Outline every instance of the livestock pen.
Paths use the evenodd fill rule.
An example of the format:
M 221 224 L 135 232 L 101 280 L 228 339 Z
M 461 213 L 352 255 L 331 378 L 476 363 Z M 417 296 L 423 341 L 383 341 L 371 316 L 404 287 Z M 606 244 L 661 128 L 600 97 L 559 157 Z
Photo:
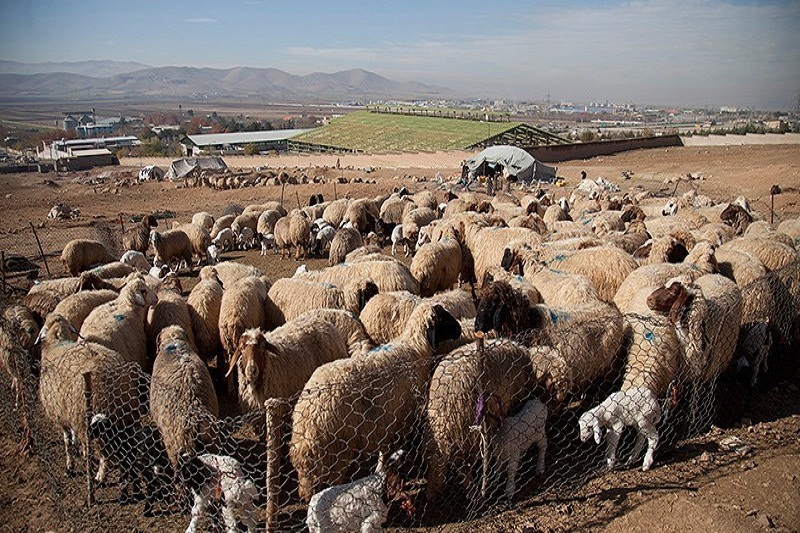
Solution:
M 150 375 L 134 369 L 137 391 L 129 391 L 130 378 L 116 382 L 64 363 L 56 369 L 39 363 L 38 358 L 17 350 L 2 360 L 9 372 L 17 372 L 22 383 L 17 402 L 6 372 L 0 374 L 0 420 L 4 452 L 16 458 L 16 476 L 25 477 L 36 512 L 20 522 L 79 531 L 181 531 L 189 524 L 192 491 L 207 498 L 197 524 L 205 531 L 222 527 L 218 511 L 229 506 L 255 519 L 258 530 L 299 531 L 306 529 L 307 503 L 298 494 L 298 483 L 314 482 L 316 492 L 336 483 L 360 480 L 375 473 L 379 450 L 387 456 L 402 448 L 394 488 L 380 476 L 386 509 L 366 509 L 387 514 L 384 526 L 389 530 L 510 531 L 557 529 L 558 516 L 580 530 L 601 524 L 577 511 L 576 499 L 596 495 L 597 487 L 618 494 L 690 486 L 697 476 L 748 462 L 748 448 L 771 445 L 769 439 L 722 439 L 724 428 L 736 428 L 747 405 L 776 384 L 796 389 L 800 299 L 800 264 L 794 263 L 742 287 L 742 300 L 748 304 L 748 322 L 732 337 L 720 324 L 729 318 L 724 303 L 708 308 L 696 345 L 689 341 L 696 359 L 689 363 L 686 349 L 663 387 L 654 387 L 658 441 L 643 443 L 655 447 L 652 469 L 641 473 L 643 448 L 636 446 L 639 405 L 614 406 L 597 434 L 581 435 L 579 419 L 623 387 L 625 375 L 637 362 L 629 354 L 646 353 L 658 342 L 662 317 L 625 314 L 626 333 L 614 359 L 597 374 L 586 377 L 558 371 L 570 354 L 593 351 L 595 339 L 569 335 L 570 322 L 555 316 L 545 328 L 498 339 L 480 337 L 440 348 L 431 359 L 384 365 L 368 383 L 351 374 L 327 380 L 324 386 L 308 387 L 298 396 L 269 400 L 264 409 L 211 420 L 204 411 L 183 413 L 196 433 L 193 454 L 206 458 L 205 463 L 170 464 L 161 454 L 158 430 L 148 411 Z M 67 431 L 66 445 L 84 449 L 71 473 L 65 472 L 65 441 L 59 428 L 44 415 L 40 398 L 64 395 L 66 389 L 44 390 L 39 384 L 43 372 L 61 372 L 72 393 L 63 398 L 72 417 L 84 417 L 83 434 Z M 531 445 L 525 435 L 536 428 L 510 427 L 522 407 L 534 398 L 545 406 L 546 449 Z M 100 424 L 98 400 L 102 385 L 104 398 L 120 402 L 105 411 L 139 403 L 138 417 Z M 313 468 L 298 473 L 296 458 L 302 443 L 326 434 L 324 455 L 312 458 Z M 316 420 L 316 406 L 328 405 L 335 398 L 344 398 L 353 411 L 342 419 Z M 254 498 L 229 501 L 230 485 L 245 481 L 255 486 Z M 613 517 L 625 508 L 624 497 L 605 499 L 598 516 Z M 495 450 L 519 446 L 519 467 L 509 469 Z M 711 372 L 708 356 L 726 350 L 731 360 L 722 373 Z M 775 402 L 774 413 L 799 414 L 796 402 Z M 314 420 L 315 433 L 292 432 L 300 419 Z M 93 475 L 101 458 L 109 463 L 107 478 L 97 482 Z M 376 503 L 349 501 L 350 518 Z M 622 434 L 614 455 L 608 452 L 612 426 Z M 762 370 L 757 389 L 750 387 L 752 370 Z M 404 386 L 402 405 L 388 392 Z M 3 503 L 3 514 L 11 513 L 20 500 Z M 507 475 L 515 476 L 514 489 L 507 493 Z M 772 344 L 759 360 L 756 352 L 766 343 Z M 544 470 L 536 473 L 540 453 L 544 453 Z M 681 463 L 700 465 L 695 468 L 676 468 Z M 435 475 L 439 490 L 430 490 Z M 349 494 L 337 486 L 332 493 Z M 635 447 L 640 455 L 628 459 Z

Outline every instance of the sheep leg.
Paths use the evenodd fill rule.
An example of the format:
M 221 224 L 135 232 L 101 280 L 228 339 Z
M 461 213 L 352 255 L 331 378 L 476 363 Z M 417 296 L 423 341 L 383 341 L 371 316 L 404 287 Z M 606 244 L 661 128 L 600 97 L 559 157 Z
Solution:
M 548 445 L 546 437 L 543 437 L 538 443 L 538 454 L 536 471 L 536 475 L 540 476 L 544 474 L 545 468 L 545 459 L 547 447 Z
M 232 506 L 235 502 L 226 501 L 222 508 L 222 514 L 225 525 L 226 533 L 238 533 L 237 521 L 233 511 Z
M 637 436 L 636 441 L 633 449 L 625 466 L 633 464 L 640 455 L 643 448 L 646 437 L 644 430 L 640 428 L 639 434 L 638 432 Z
M 107 475 L 108 465 L 107 459 L 101 455 L 99 460 L 99 464 L 97 473 L 95 477 L 95 481 L 99 483 L 103 483 Z
M 621 431 L 617 428 L 612 426 L 612 427 L 608 429 L 606 437 L 607 441 L 606 459 L 608 471 L 614 468 L 616 460 L 616 453 Z
M 382 525 L 386 519 L 386 514 L 379 510 L 375 510 L 363 521 L 361 528 L 361 533 L 378 533 L 383 531 Z
M 659 436 L 657 430 L 654 426 L 651 426 L 646 429 L 647 434 L 648 446 L 643 463 L 642 468 L 643 471 L 647 471 L 651 468 L 653 461 L 653 455 L 659 441 Z
M 395 242 L 392 243 L 391 254 L 393 256 L 397 255 L 396 254 L 397 243 Z
M 66 473 L 68 476 L 72 476 L 76 474 L 74 470 L 74 464 L 73 449 L 72 440 L 70 435 L 71 431 L 69 428 L 62 429 L 65 448 L 66 464 Z
M 204 515 L 205 511 L 206 503 L 205 498 L 201 497 L 199 494 L 195 494 L 194 499 L 194 503 L 191 510 L 191 519 L 189 525 L 186 530 L 186 533 L 196 533 L 197 529 L 197 524 L 200 518 Z
M 515 480 L 520 460 L 520 450 L 515 450 L 508 459 L 507 466 L 507 476 L 505 492 L 506 497 L 510 500 L 513 496 L 516 490 Z

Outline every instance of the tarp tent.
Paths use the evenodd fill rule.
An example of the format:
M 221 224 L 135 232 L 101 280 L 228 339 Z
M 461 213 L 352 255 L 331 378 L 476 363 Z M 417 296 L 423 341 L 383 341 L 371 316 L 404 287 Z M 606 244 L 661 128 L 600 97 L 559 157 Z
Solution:
M 227 166 L 222 158 L 217 156 L 184 158 L 173 161 L 166 175 L 166 179 L 173 180 L 180 179 L 186 176 L 195 170 L 225 170 Z
M 143 167 L 139 172 L 138 177 L 138 181 L 145 181 L 152 180 L 161 181 L 164 179 L 165 173 L 163 169 L 157 166 L 153 165 Z
M 538 181 L 553 182 L 556 178 L 556 168 L 544 164 L 538 161 L 525 150 L 513 146 L 503 145 L 495 145 L 487 148 L 465 163 L 468 168 L 470 181 L 479 175 L 485 174 L 489 171 L 500 171 L 512 181 L 523 181 L 527 182 Z

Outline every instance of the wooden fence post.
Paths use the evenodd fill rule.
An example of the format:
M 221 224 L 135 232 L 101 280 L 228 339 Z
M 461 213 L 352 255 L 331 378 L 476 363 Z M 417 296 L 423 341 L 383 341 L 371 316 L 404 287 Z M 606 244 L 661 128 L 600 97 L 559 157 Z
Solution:
M 489 440 L 490 436 L 486 413 L 485 413 L 480 422 L 480 443 L 482 464 L 480 498 L 484 502 L 488 492 L 489 482 L 490 444 Z M 479 384 L 479 394 L 484 400 L 485 410 L 489 410 L 489 402 L 488 393 L 486 385 L 486 370 L 485 353 L 484 336 L 482 332 L 476 332 L 476 342 L 480 373 Z
M 335 178 L 333 183 L 334 195 L 334 201 L 338 199 L 337 192 L 336 184 L 336 180 Z
M 2 293 L 5 294 L 7 290 L 5 270 L 5 252 L 0 250 L 0 274 L 2 277 Z
M 284 204 L 284 199 L 285 183 L 282 183 L 281 186 L 281 193 L 280 204 L 282 208 Z
M 85 432 L 86 454 L 86 470 L 87 504 L 90 508 L 95 502 L 94 488 L 92 472 L 92 446 L 90 424 L 93 416 L 92 409 L 92 385 L 91 372 L 83 372 L 85 408 L 85 421 L 86 425 Z
M 31 221 L 29 224 L 32 231 L 36 241 L 38 248 L 40 252 L 41 258 L 44 263 L 47 273 L 50 278 L 52 277 L 44 252 L 34 226 Z
M 278 516 L 279 508 L 281 451 L 283 431 L 283 400 L 272 398 L 265 401 L 266 419 L 266 452 L 267 456 L 266 475 L 266 488 L 267 492 L 266 509 L 266 533 L 278 531 Z

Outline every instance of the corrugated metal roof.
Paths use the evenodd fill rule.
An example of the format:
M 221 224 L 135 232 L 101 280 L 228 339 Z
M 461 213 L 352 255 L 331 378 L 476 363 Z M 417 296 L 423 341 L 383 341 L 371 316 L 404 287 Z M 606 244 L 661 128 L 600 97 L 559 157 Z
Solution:
M 187 136 L 191 142 L 198 146 L 207 146 L 233 144 L 243 144 L 286 140 L 302 133 L 308 132 L 311 129 L 287 129 L 280 130 L 211 134 L 205 134 L 191 135 Z
M 113 155 L 109 150 L 105 148 L 99 149 L 75 150 L 70 151 L 73 157 L 85 157 L 92 156 L 109 155 Z

